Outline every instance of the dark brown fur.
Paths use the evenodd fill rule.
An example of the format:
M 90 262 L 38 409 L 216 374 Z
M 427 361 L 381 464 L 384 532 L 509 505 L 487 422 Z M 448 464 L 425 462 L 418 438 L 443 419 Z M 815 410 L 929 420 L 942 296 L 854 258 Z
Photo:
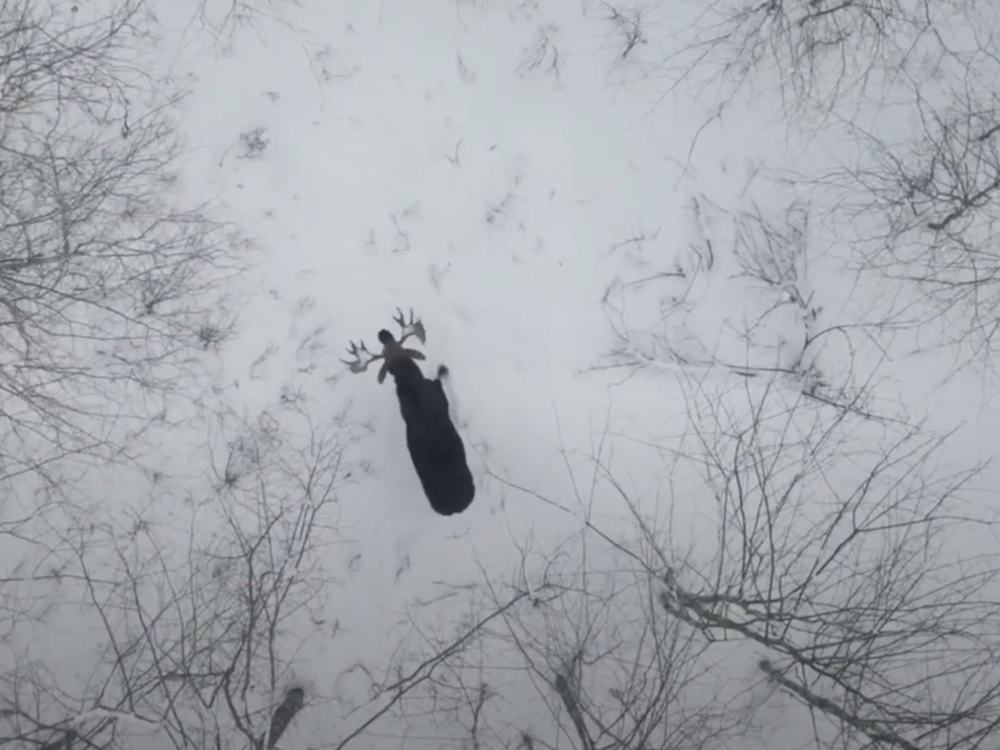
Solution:
M 421 353 L 402 348 L 389 331 L 382 329 L 378 337 L 383 346 L 384 362 L 380 374 L 381 381 L 386 371 L 393 377 L 402 417 L 406 425 L 407 446 L 416 472 L 432 508 L 439 514 L 448 516 L 460 513 L 469 507 L 475 496 L 475 484 L 468 466 L 463 442 L 449 415 L 449 406 L 441 381 L 449 372 L 442 364 L 435 379 L 427 379 L 413 359 L 423 359 Z

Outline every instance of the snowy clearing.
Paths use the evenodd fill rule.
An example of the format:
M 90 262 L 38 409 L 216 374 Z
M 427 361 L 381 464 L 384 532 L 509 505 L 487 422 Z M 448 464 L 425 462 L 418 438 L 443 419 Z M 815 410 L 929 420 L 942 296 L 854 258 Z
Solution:
M 49 748 L 635 748 L 981 748 L 1000 741 L 1000 477 L 991 463 L 1000 444 L 998 385 L 1000 109 L 994 87 L 1000 12 L 980 0 L 958 1 L 950 14 L 921 0 L 821 3 L 475 2 L 117 1 L 39 8 L 26 0 L 0 8 L 4 163 L 0 388 L 7 423 L 0 539 L 0 745 Z M 350 340 L 373 344 L 398 307 L 414 310 L 426 328 L 424 375 L 449 366 L 445 390 L 478 490 L 470 509 L 447 519 L 434 514 L 416 479 L 393 386 L 342 364 Z

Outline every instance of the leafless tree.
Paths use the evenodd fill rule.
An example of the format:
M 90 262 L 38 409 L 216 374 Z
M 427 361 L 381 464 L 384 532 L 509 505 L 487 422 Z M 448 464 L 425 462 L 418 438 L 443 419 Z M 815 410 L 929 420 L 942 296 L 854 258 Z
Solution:
M 842 244 L 855 250 L 851 270 L 880 279 L 887 288 L 904 289 L 899 306 L 881 319 L 888 327 L 936 328 L 941 345 L 961 348 L 958 367 L 973 359 L 992 365 L 1000 311 L 996 242 L 998 174 L 998 109 L 994 83 L 1000 72 L 994 5 L 976 0 L 937 3 L 924 0 L 769 0 L 765 2 L 727 0 L 714 4 L 696 20 L 690 47 L 671 61 L 676 82 L 715 80 L 730 95 L 740 91 L 777 90 L 792 134 L 814 138 L 822 166 L 798 171 L 789 178 L 813 193 L 813 210 L 842 228 Z
M 943 31 L 946 35 L 953 30 L 956 17 L 970 17 L 988 8 L 974 0 L 937 3 L 920 0 L 724 0 L 712 4 L 697 16 L 687 48 L 672 57 L 670 70 L 677 83 L 693 79 L 718 83 L 725 95 L 733 94 L 744 86 L 777 90 L 790 112 L 810 108 L 827 108 L 883 90 L 887 83 L 909 66 L 923 64 L 924 44 Z
M 0 7 L 0 163 L 0 390 L 3 394 L 0 478 L 48 472 L 59 458 L 95 454 L 120 460 L 165 410 L 167 396 L 193 391 L 200 350 L 229 327 L 226 282 L 247 263 L 245 242 L 203 207 L 186 202 L 176 172 L 180 150 L 170 116 L 171 82 L 157 79 L 147 54 L 155 29 L 139 1 L 123 0 L 100 11 L 75 3 L 48 5 L 19 0 Z
M 740 388 L 731 395 L 688 391 L 693 441 L 680 452 L 697 463 L 715 508 L 717 541 L 711 565 L 680 566 L 658 553 L 647 567 L 663 580 L 661 603 L 666 612 L 716 638 L 746 640 L 758 650 L 761 672 L 803 706 L 802 720 L 820 747 L 972 748 L 995 742 L 1000 733 L 997 716 L 1000 699 L 998 565 L 990 540 L 999 514 L 977 499 L 983 466 L 945 471 L 942 452 L 949 436 L 928 435 L 919 429 L 865 422 L 854 415 L 801 401 L 792 403 L 771 388 Z
M 191 19 L 192 25 L 199 33 L 207 35 L 212 41 L 213 45 L 221 45 L 223 49 L 230 50 L 238 34 L 247 28 L 260 34 L 268 25 L 286 28 L 298 34 L 303 31 L 290 20 L 294 11 L 302 5 L 298 0 L 197 0 Z
M 206 349 L 217 349 L 233 329 L 231 282 L 248 264 L 249 243 L 205 206 L 188 200 L 180 169 L 182 149 L 169 111 L 186 92 L 156 72 L 158 29 L 151 4 L 126 0 L 109 4 L 41 4 L 18 0 L 0 6 L 0 312 L 2 416 L 0 530 L 0 666 L 0 744 L 21 747 L 276 747 L 305 705 L 319 698 L 291 678 L 285 628 L 317 614 L 328 579 L 316 560 L 315 547 L 337 540 L 333 511 L 338 489 L 351 475 L 342 458 L 351 433 L 340 418 L 325 428 L 310 423 L 305 443 L 295 444 L 268 412 L 251 425 L 235 419 L 220 399 L 207 399 Z M 185 443 L 166 441 L 163 428 L 198 421 L 189 432 L 205 439 L 217 419 L 227 454 L 214 487 L 151 468 Z M 133 460 L 159 441 L 160 456 L 140 464 Z M 98 459 L 98 486 L 87 471 Z M 299 403 L 291 392 L 284 403 L 290 411 Z
M 961 750 L 995 745 L 1000 735 L 1000 563 L 995 548 L 997 507 L 982 495 L 982 465 L 952 472 L 945 468 L 947 437 L 870 420 L 751 378 L 728 390 L 704 387 L 691 377 L 684 382 L 690 429 L 679 444 L 659 446 L 679 489 L 656 506 L 626 491 L 600 456 L 597 496 L 616 497 L 637 533 L 610 533 L 599 515 L 583 517 L 583 532 L 551 551 L 524 549 L 519 571 L 504 584 L 487 574 L 480 605 L 497 616 L 469 647 L 446 662 L 450 670 L 425 687 L 425 699 L 402 717 L 413 734 L 431 733 L 457 747 L 714 748 L 816 747 L 825 750 L 875 747 Z
M 165 480 L 150 485 L 148 500 L 78 517 L 75 522 L 33 537 L 49 540 L 45 555 L 27 547 L 19 591 L 10 579 L 2 581 L 5 602 L 47 599 L 48 609 L 32 613 L 0 612 L 6 640 L 0 691 L 0 744 L 57 748 L 274 748 L 303 708 L 325 700 L 300 681 L 292 666 L 304 634 L 331 638 L 336 630 L 328 597 L 337 576 L 327 554 L 342 537 L 337 530 L 337 493 L 358 471 L 345 454 L 357 434 L 344 413 L 323 427 L 293 404 L 278 413 L 265 412 L 249 423 L 230 417 L 219 425 L 219 444 L 229 445 L 226 455 L 216 462 L 216 490 L 202 497 L 178 497 L 179 483 Z M 309 429 L 289 431 L 288 415 Z M 69 638 L 72 648 L 61 648 L 59 640 Z M 41 572 L 59 565 L 49 576 Z
M 723 679 L 704 640 L 687 624 L 664 617 L 658 601 L 659 584 L 619 556 L 622 568 L 609 567 L 608 548 L 581 535 L 562 547 L 560 553 L 545 560 L 524 548 L 520 573 L 505 581 L 483 571 L 486 584 L 470 605 L 497 616 L 478 632 L 468 647 L 448 658 L 438 676 L 410 700 L 416 706 L 434 706 L 433 714 L 412 710 L 400 719 L 457 747 L 491 748 L 550 747 L 605 748 L 722 747 L 728 738 L 746 737 L 753 724 L 747 710 L 752 700 L 744 687 Z M 714 695 L 715 702 L 697 700 L 699 695 Z
M 700 476 L 672 501 L 708 522 L 694 551 L 670 529 L 660 529 L 642 509 L 642 498 L 625 491 L 606 467 L 604 477 L 637 522 L 642 545 L 630 545 L 596 528 L 595 532 L 659 582 L 662 615 L 701 631 L 708 642 L 743 643 L 741 653 L 757 662 L 757 674 L 802 711 L 788 709 L 782 720 L 794 731 L 779 743 L 827 748 L 979 748 L 1000 738 L 1000 577 L 994 537 L 998 520 L 993 476 L 984 474 L 985 464 L 957 470 L 950 434 L 934 434 L 910 423 L 904 407 L 886 402 L 878 384 L 879 348 L 892 327 L 886 319 L 867 318 L 863 309 L 852 320 L 836 320 L 824 309 L 831 290 L 811 281 L 824 254 L 809 231 L 809 205 L 798 201 L 787 211 L 726 212 L 700 198 L 691 205 L 696 220 L 692 243 L 670 259 L 629 246 L 648 266 L 631 278 L 618 279 L 605 298 L 619 340 L 609 366 L 663 370 L 682 386 L 690 430 L 683 440 L 660 448 L 674 476 Z M 746 299 L 742 325 L 731 342 L 703 338 L 726 325 L 704 325 L 713 300 Z M 848 347 L 835 357 L 815 344 L 831 334 L 844 338 Z M 856 370 L 866 358 L 852 356 L 869 339 L 869 371 L 858 380 Z M 762 325 L 781 310 L 788 311 L 780 327 Z M 773 343 L 778 334 L 797 345 L 782 352 Z M 839 363 L 837 389 L 823 371 Z M 631 311 L 640 294 L 648 298 L 637 319 Z
M 692 229 L 688 239 L 676 233 L 631 244 L 630 270 L 610 283 L 602 301 L 616 340 L 606 362 L 591 369 L 660 369 L 678 373 L 765 380 L 777 378 L 789 388 L 809 399 L 873 419 L 894 419 L 906 416 L 902 407 L 874 398 L 874 369 L 859 378 L 856 359 L 861 352 L 875 349 L 877 362 L 883 346 L 878 340 L 887 324 L 884 318 L 871 319 L 868 308 L 841 310 L 836 318 L 827 308 L 827 301 L 839 301 L 830 284 L 818 284 L 815 278 L 829 278 L 831 263 L 811 234 L 809 203 L 796 197 L 781 209 L 726 210 L 703 195 L 689 198 L 688 212 Z M 742 299 L 743 309 L 732 303 Z
M 832 215 L 853 217 L 853 268 L 916 290 L 918 298 L 895 312 L 895 322 L 922 326 L 942 318 L 940 342 L 965 353 L 961 363 L 971 358 L 992 363 L 996 338 L 1000 330 L 1000 256 L 995 249 L 1000 211 L 997 200 L 1000 178 L 1000 102 L 990 88 L 963 82 L 963 90 L 926 99 L 919 91 L 913 106 L 910 129 L 864 128 L 852 122 L 843 125 L 859 146 L 860 158 L 811 180 L 830 194 L 838 209 Z M 1000 70 L 994 65 L 978 67 L 977 76 Z

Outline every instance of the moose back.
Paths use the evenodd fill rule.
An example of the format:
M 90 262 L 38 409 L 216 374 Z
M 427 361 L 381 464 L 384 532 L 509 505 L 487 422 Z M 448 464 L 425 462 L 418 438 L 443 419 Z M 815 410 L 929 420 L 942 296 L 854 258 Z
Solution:
M 393 319 L 402 329 L 399 341 L 386 329 L 379 330 L 378 339 L 383 346 L 380 354 L 369 353 L 362 340 L 357 346 L 352 341 L 348 350 L 355 360 L 342 360 L 355 373 L 364 372 L 373 361 L 384 360 L 378 375 L 378 382 L 383 384 L 386 374 L 392 374 L 401 414 L 406 426 L 406 440 L 409 453 L 423 490 L 433 509 L 439 514 L 448 516 L 460 513 L 467 509 L 474 499 L 475 485 L 466 457 L 463 442 L 449 415 L 449 405 L 441 381 L 450 373 L 445 365 L 440 366 L 434 379 L 426 378 L 415 360 L 426 360 L 422 352 L 402 346 L 412 335 L 425 344 L 426 333 L 421 320 L 414 321 L 412 309 L 407 323 L 401 310 L 397 309 L 398 316 Z

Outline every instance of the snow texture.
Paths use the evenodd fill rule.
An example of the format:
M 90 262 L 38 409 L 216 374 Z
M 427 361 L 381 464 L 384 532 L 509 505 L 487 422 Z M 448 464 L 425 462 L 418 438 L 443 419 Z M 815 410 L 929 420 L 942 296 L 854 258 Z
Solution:
M 285 748 L 334 747 L 368 715 L 373 686 L 400 678 L 381 672 L 399 647 L 434 649 L 432 636 L 471 621 L 473 599 L 530 561 L 588 556 L 622 564 L 613 546 L 588 535 L 592 529 L 644 545 L 622 493 L 695 560 L 710 561 L 718 548 L 716 499 L 707 493 L 691 431 L 691 392 L 740 393 L 777 383 L 790 403 L 803 396 L 849 402 L 852 383 L 868 385 L 880 398 L 860 403 L 853 447 L 861 454 L 903 418 L 937 432 L 954 429 L 938 459 L 941 467 L 962 467 L 994 455 L 1000 440 L 996 383 L 973 368 L 953 374 L 954 361 L 903 330 L 889 345 L 839 330 L 886 302 L 877 283 L 857 281 L 842 264 L 848 232 L 825 218 L 822 191 L 788 176 L 836 163 L 837 136 L 798 134 L 784 121 L 776 87 L 737 98 L 694 77 L 673 82 L 664 70 L 702 4 L 692 1 L 643 6 L 645 38 L 623 57 L 628 26 L 600 3 L 303 1 L 239 29 L 230 40 L 211 39 L 191 21 L 196 6 L 177 1 L 156 10 L 168 33 L 157 51 L 164 69 L 191 82 L 193 94 L 175 105 L 187 149 L 175 194 L 212 204 L 252 239 L 235 337 L 223 343 L 212 390 L 235 419 L 270 413 L 255 437 L 254 462 L 270 450 L 266 435 L 278 432 L 306 453 L 317 426 L 344 443 L 344 470 L 317 522 L 320 570 L 298 629 L 280 637 L 285 683 L 304 686 L 308 701 L 278 745 Z M 378 385 L 374 370 L 352 375 L 340 360 L 352 339 L 373 343 L 398 306 L 416 311 L 427 329 L 425 375 L 445 364 L 451 372 L 444 385 L 478 490 L 469 510 L 445 519 L 429 508 L 410 460 L 392 381 Z M 121 506 L 120 515 L 173 530 L 178 545 L 212 544 L 228 532 L 211 526 L 209 464 L 225 463 L 227 437 L 181 429 L 159 459 L 164 478 L 156 503 L 135 473 L 80 477 Z M 751 747 L 798 747 L 812 726 L 781 724 L 792 699 L 760 680 L 758 648 L 728 645 L 724 672 L 745 690 L 710 684 L 720 700 L 754 706 L 767 729 Z M 98 622 L 50 613 L 36 635 L 50 662 L 86 681 L 91 655 L 108 647 Z M 422 718 L 423 704 L 356 740 L 358 748 L 443 747 L 465 731 Z M 554 737 L 549 710 L 530 695 L 531 674 L 507 675 L 497 667 L 490 678 L 504 695 L 508 747 L 519 732 Z M 996 545 L 991 532 L 970 530 L 947 549 Z M 152 559 L 122 539 L 120 554 L 145 571 Z M 101 706 L 79 706 L 79 723 L 116 715 Z M 985 473 L 975 487 L 985 493 L 998 477 Z M 166 606 L 168 593 L 151 589 L 143 595 Z M 299 414 L 280 407 L 295 400 L 307 405 Z M 830 482 L 851 482 L 851 465 Z M 135 714 L 129 731 L 141 731 L 144 719 Z M 223 563 L 189 559 L 194 569 Z M 54 581 L 38 598 L 59 594 Z

